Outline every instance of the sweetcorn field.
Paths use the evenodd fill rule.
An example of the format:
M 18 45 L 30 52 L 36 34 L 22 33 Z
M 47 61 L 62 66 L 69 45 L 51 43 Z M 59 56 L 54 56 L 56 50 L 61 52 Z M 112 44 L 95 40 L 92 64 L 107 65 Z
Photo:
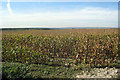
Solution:
M 74 29 L 72 30 L 48 30 L 44 31 L 40 30 L 33 30 L 13 31 L 3 31 L 2 40 L 2 61 L 5 62 L 17 62 L 31 64 L 43 64 L 52 65 L 71 66 L 77 66 L 86 65 L 90 67 L 120 67 L 120 55 L 119 40 L 120 36 L 117 31 L 109 31 L 101 30 L 97 32 L 97 29 L 92 32 L 92 30 L 87 30 L 89 31 L 83 30 L 78 30 Z

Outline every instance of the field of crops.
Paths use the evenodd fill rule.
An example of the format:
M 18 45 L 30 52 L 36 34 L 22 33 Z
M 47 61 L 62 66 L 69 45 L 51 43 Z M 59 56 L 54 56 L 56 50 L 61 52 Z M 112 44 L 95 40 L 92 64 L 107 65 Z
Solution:
M 2 40 L 2 61 L 5 62 L 15 62 L 26 63 L 33 64 L 31 63 L 38 64 L 58 65 L 65 66 L 77 66 L 82 67 L 80 66 L 99 67 L 106 67 L 104 66 L 110 67 L 114 67 L 112 66 L 119 67 L 120 65 L 119 63 L 120 59 L 120 55 L 119 40 L 120 36 L 118 33 L 117 29 L 109 30 L 111 29 L 98 29 L 92 30 L 86 29 L 88 30 L 77 29 L 73 29 L 71 30 L 37 30 L 9 31 L 3 31 Z

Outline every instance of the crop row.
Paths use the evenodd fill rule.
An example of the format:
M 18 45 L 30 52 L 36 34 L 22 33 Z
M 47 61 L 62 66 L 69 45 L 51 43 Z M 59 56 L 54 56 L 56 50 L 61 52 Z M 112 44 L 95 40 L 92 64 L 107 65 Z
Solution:
M 117 65 L 120 59 L 119 48 L 118 44 L 119 45 L 118 41 L 119 39 L 118 34 L 114 34 L 108 35 L 109 34 L 97 35 L 91 34 L 87 34 L 69 33 L 71 34 L 59 35 L 54 35 L 56 36 L 50 35 L 39 36 L 31 35 L 9 35 L 4 35 L 2 38 L 2 61 L 15 62 L 27 63 L 44 64 L 48 64 L 67 65 L 71 64 L 73 65 L 84 64 L 88 64 L 91 66 L 99 66 L 97 67 Z

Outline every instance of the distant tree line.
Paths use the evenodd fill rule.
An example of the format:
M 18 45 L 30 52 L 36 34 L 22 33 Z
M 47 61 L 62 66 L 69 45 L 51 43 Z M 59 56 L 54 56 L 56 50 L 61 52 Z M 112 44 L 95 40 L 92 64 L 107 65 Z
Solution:
M 30 29 L 39 30 L 49 30 L 58 29 L 56 28 L 0 28 L 0 30 L 32 30 Z

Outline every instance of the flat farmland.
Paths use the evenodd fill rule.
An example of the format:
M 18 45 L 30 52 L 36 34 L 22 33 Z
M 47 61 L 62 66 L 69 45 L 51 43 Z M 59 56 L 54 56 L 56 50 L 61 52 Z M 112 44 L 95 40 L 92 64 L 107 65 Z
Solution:
M 5 62 L 11 62 L 16 63 L 14 62 L 25 64 L 37 64 L 51 66 L 61 66 L 64 68 L 68 67 L 67 68 L 71 69 L 72 68 L 75 72 L 76 70 L 78 71 L 84 68 L 97 68 L 114 67 L 119 68 L 120 66 L 120 52 L 119 39 L 120 37 L 118 29 L 74 29 L 54 30 L 36 30 L 32 29 L 30 30 L 6 30 L 2 31 L 2 61 Z M 61 76 L 64 76 L 68 77 L 67 73 L 66 76 L 65 74 Z
M 2 35 L 7 34 L 20 34 L 27 35 L 31 34 L 36 35 L 48 35 L 53 34 L 54 35 L 63 34 L 64 35 L 70 33 L 86 33 L 90 34 L 88 33 L 99 34 L 104 34 L 102 33 L 107 34 L 118 33 L 119 32 L 118 29 L 71 29 L 57 30 L 36 30 L 32 29 L 34 30 L 10 30 L 2 31 Z
M 2 46 L 3 54 L 3 61 L 9 61 L 9 60 L 13 61 L 17 62 L 15 61 L 26 63 L 42 63 L 41 61 L 45 62 L 48 60 L 47 64 L 51 63 L 55 61 L 55 62 L 61 60 L 62 63 L 60 65 L 66 60 L 66 59 L 71 60 L 72 64 L 74 63 L 77 64 L 82 63 L 86 63 L 90 65 L 91 66 L 98 66 L 98 63 L 100 64 L 99 66 L 111 66 L 109 65 L 115 63 L 118 58 L 119 54 L 118 41 L 119 43 L 118 29 L 67 29 L 65 30 L 10 30 L 2 31 L 2 42 L 3 48 Z M 10 55 L 9 56 L 7 55 L 6 54 L 6 53 Z M 59 59 L 57 60 L 53 60 L 54 59 Z M 42 57 L 45 56 L 44 58 Z M 104 58 L 102 57 L 105 56 Z M 52 58 L 52 62 L 51 61 Z M 62 61 L 63 58 L 63 62 Z

